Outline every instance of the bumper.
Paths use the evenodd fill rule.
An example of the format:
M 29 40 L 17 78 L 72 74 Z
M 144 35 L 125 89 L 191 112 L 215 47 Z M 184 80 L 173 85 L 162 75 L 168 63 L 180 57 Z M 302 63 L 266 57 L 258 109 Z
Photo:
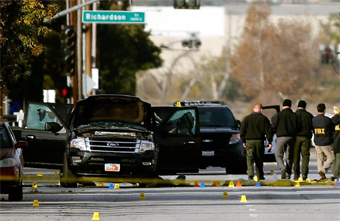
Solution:
M 240 163 L 244 163 L 246 159 L 246 152 L 244 147 L 243 147 L 241 142 L 238 143 L 225 146 L 221 145 L 220 144 L 220 149 L 219 146 L 203 146 L 202 149 L 201 164 L 201 168 L 203 167 L 204 168 L 210 166 L 224 167 L 228 167 L 230 165 L 236 165 Z
M 0 183 L 1 193 L 9 193 L 12 188 L 17 187 L 20 183 L 20 179 L 19 172 L 16 167 L 6 167 L 4 168 L 0 168 Z
M 108 177 L 141 176 L 147 176 L 155 173 L 157 165 L 156 154 L 154 151 L 148 151 L 144 153 L 120 153 L 94 152 L 72 151 L 68 157 L 70 168 L 73 173 L 78 176 Z M 105 171 L 105 164 L 119 165 L 119 169 L 115 171 Z

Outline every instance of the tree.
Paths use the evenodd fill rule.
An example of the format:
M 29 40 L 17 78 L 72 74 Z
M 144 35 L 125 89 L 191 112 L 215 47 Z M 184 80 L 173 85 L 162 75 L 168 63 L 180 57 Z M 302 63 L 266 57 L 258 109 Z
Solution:
M 321 30 L 319 34 L 320 36 L 320 41 L 326 44 L 332 43 L 333 44 L 336 46 L 340 43 L 340 39 L 339 26 L 340 26 L 339 19 L 339 14 L 332 14 L 328 17 L 328 21 L 326 22 L 322 22 L 320 21 Z
M 21 77 L 26 78 L 31 75 L 32 59 L 38 56 L 44 51 L 44 47 L 40 42 L 40 38 L 45 36 L 50 30 L 47 26 L 43 24 L 44 20 L 53 17 L 58 11 L 58 6 L 55 4 L 44 4 L 37 0 L 24 0 L 18 1 L 6 0 L 2 0 L 0 4 L 1 10 L 1 24 L 0 28 L 1 32 L 0 42 L 1 54 L 1 77 L 5 83 L 10 82 L 15 82 Z
M 172 100 L 176 100 L 219 99 L 228 100 L 229 102 L 238 99 L 247 100 L 248 98 L 244 95 L 240 86 L 232 76 L 226 81 L 224 76 L 229 75 L 226 69 L 226 54 L 224 49 L 221 56 L 214 56 L 210 54 L 203 54 L 198 51 L 173 51 L 173 57 L 172 61 L 168 66 L 139 73 L 138 78 L 138 95 L 148 100 L 152 99 L 154 103 L 163 104 Z M 187 72 L 183 72 L 183 70 L 188 70 Z
M 100 25 L 98 28 L 98 43 L 97 47 L 99 52 L 98 55 L 98 66 L 101 71 L 103 89 L 104 93 L 118 93 L 135 95 L 136 91 L 136 73 L 140 70 L 146 70 L 151 68 L 160 67 L 162 63 L 160 56 L 160 49 L 149 39 L 150 33 L 144 31 L 144 25 Z M 118 10 L 118 7 L 115 2 L 103 2 L 99 5 L 104 9 Z M 127 10 L 127 8 L 122 8 L 122 10 Z
M 235 78 L 242 86 L 246 95 L 254 98 L 263 97 L 268 92 L 272 92 L 273 95 L 282 98 L 299 94 L 306 94 L 310 95 L 316 92 L 315 73 L 313 67 L 318 54 L 317 44 L 312 37 L 312 29 L 310 23 L 301 18 L 287 19 L 280 19 L 276 25 L 269 19 L 270 13 L 270 7 L 264 3 L 254 3 L 248 10 L 245 26 L 238 45 L 236 47 L 236 52 L 232 58 L 231 63 L 231 68 L 235 67 L 232 74 Z
M 339 72 L 339 58 L 335 57 L 334 63 L 330 61 L 331 65 L 326 65 L 322 66 L 322 78 L 319 79 L 319 84 L 322 89 L 319 95 L 321 101 L 332 103 L 335 107 L 339 105 L 339 93 L 340 95 L 339 81 L 340 77 Z M 319 40 L 320 44 L 331 44 L 335 46 L 335 49 L 340 49 L 336 47 L 340 44 L 339 21 L 339 14 L 331 14 L 328 18 L 327 22 L 320 22 L 321 29 L 319 33 Z
M 44 4 L 38 0 L 23 0 L 19 1 L 3 0 L 0 2 L 1 14 L 1 23 L 0 28 L 1 34 L 0 38 L 1 62 L 0 109 L 0 118 L 2 118 L 3 113 L 2 103 L 3 105 L 3 94 L 8 94 L 7 85 L 11 88 L 17 88 L 22 98 L 22 85 L 16 85 L 19 79 L 26 79 L 31 75 L 33 67 L 38 67 L 35 62 L 37 57 L 44 51 L 44 47 L 41 43 L 41 38 L 45 36 L 50 30 L 45 24 L 41 23 L 46 19 L 53 17 L 59 10 L 57 4 Z M 32 93 L 39 88 L 34 85 L 30 85 Z M 32 75 L 35 76 L 43 75 L 37 71 Z M 39 79 L 33 83 L 38 84 L 42 82 L 42 79 Z M 42 97 L 42 93 L 37 95 L 38 98 Z

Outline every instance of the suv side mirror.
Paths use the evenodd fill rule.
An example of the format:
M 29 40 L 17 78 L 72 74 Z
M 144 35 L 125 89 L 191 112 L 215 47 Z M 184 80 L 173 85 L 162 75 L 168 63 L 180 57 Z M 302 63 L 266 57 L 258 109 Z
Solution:
M 48 131 L 52 131 L 54 133 L 62 129 L 63 127 L 57 123 L 55 122 L 46 122 L 45 125 L 45 130 Z

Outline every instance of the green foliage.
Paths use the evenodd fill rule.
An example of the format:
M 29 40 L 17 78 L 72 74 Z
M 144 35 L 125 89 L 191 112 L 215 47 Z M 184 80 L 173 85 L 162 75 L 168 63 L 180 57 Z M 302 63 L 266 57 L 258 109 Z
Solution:
M 27 78 L 31 73 L 32 63 L 35 57 L 39 56 L 44 51 L 44 46 L 40 43 L 41 37 L 47 36 L 45 35 L 49 33 L 49 28 L 42 23 L 46 19 L 50 18 L 58 12 L 58 6 L 55 4 L 44 4 L 37 0 L 24 0 L 18 1 L 6 0 L 2 0 L 0 4 L 1 10 L 1 24 L 0 28 L 1 32 L 0 42 L 1 54 L 1 77 L 5 83 L 17 82 L 21 78 Z
M 156 47 L 149 38 L 150 34 L 144 31 L 144 25 L 100 25 L 98 28 L 98 41 L 97 45 L 98 53 L 98 66 L 102 75 L 103 89 L 104 93 L 118 93 L 135 95 L 136 91 L 136 75 L 137 71 L 160 67 L 162 63 L 160 56 L 160 48 Z M 105 3 L 109 5 L 101 4 L 102 7 L 113 9 L 116 9 L 116 5 L 106 2 Z
M 44 79 L 50 78 L 50 81 L 44 81 L 43 86 L 44 89 L 54 89 L 59 90 L 66 86 L 66 78 L 64 74 L 65 61 L 64 56 L 65 58 L 64 51 L 64 47 L 62 42 L 64 38 L 63 33 L 61 26 L 66 23 L 66 17 L 64 17 L 55 20 L 51 25 L 51 31 L 40 41 L 44 44 L 45 48 L 44 53 L 40 56 L 41 60 L 41 65 L 43 69 Z

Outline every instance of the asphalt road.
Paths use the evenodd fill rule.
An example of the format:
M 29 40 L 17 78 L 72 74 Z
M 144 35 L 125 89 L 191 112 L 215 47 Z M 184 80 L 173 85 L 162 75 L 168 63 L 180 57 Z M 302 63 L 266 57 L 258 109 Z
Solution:
M 340 216 L 339 204 L 340 194 L 340 188 L 336 186 L 265 187 L 253 187 L 208 187 L 202 188 L 198 187 L 154 188 L 143 189 L 139 188 L 122 188 L 118 189 L 100 188 L 77 188 L 71 189 L 44 187 L 39 187 L 37 191 L 26 189 L 25 199 L 21 202 L 15 202 L 1 201 L 1 220 L 11 220 L 15 221 L 22 220 L 91 220 L 98 213 L 100 220 L 146 220 L 150 221 L 167 220 L 266 220 L 339 220 Z M 38 200 L 39 207 L 33 207 L 34 200 Z M 145 199 L 140 199 L 143 192 Z
M 207 168 L 209 169 L 200 171 L 200 175 L 186 175 L 186 186 L 171 186 L 155 188 L 141 188 L 128 184 L 121 184 L 115 190 L 111 183 L 103 183 L 103 186 L 89 187 L 65 188 L 60 187 L 57 182 L 49 180 L 37 181 L 37 188 L 32 187 L 31 181 L 25 180 L 24 199 L 20 202 L 9 202 L 6 195 L 1 195 L 0 208 L 0 220 L 12 221 L 25 220 L 75 220 L 79 221 L 86 220 L 146 220 L 150 221 L 167 220 L 259 220 L 263 221 L 282 220 L 340 220 L 340 187 L 329 182 L 321 183 L 317 185 L 283 186 L 257 186 L 253 185 L 249 186 L 235 187 L 224 186 L 225 181 L 232 180 L 236 182 L 243 179 L 245 183 L 248 175 L 225 175 L 223 168 Z M 41 178 L 38 174 L 42 171 L 42 177 L 57 177 L 52 170 L 45 170 L 29 168 L 25 168 L 25 173 Z M 275 163 L 265 163 L 266 182 L 270 182 L 274 175 L 269 172 L 273 169 L 278 175 L 278 169 Z M 316 170 L 316 158 L 312 156 L 310 167 L 310 180 L 319 179 Z M 221 187 L 212 187 L 212 181 L 221 181 Z M 164 176 L 164 180 L 170 180 L 177 177 Z M 200 186 L 197 187 L 192 186 L 196 180 Z

